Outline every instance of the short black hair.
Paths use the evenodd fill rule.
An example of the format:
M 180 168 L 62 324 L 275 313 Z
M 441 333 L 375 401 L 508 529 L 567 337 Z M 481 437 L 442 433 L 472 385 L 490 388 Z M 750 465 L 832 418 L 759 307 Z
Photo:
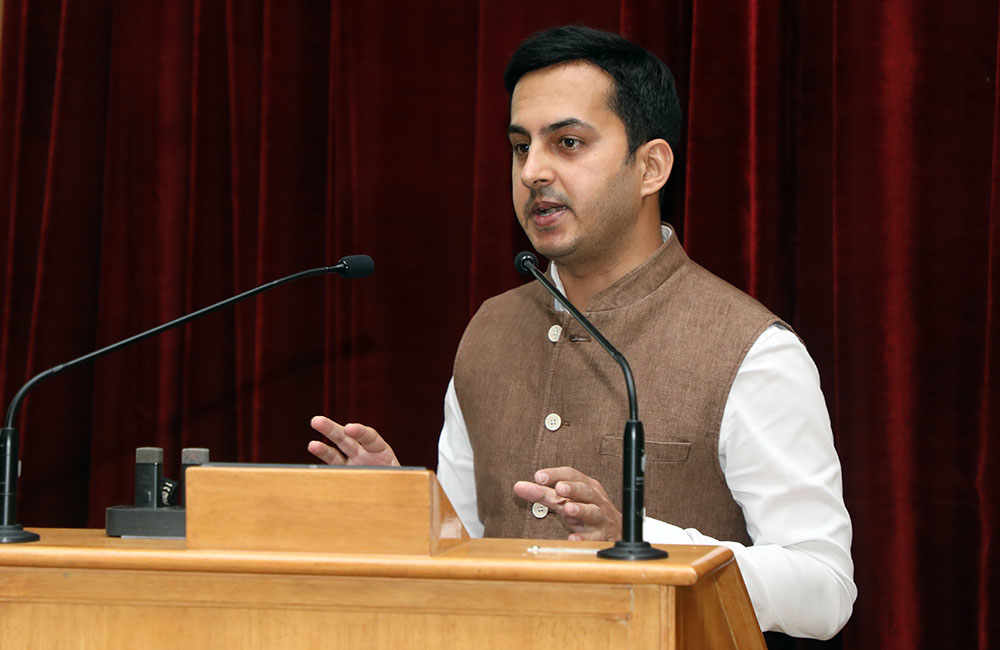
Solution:
M 576 61 L 586 61 L 600 68 L 613 78 L 613 88 L 608 99 L 609 107 L 621 120 L 625 127 L 628 145 L 628 158 L 632 158 L 641 144 L 662 137 L 675 151 L 679 139 L 681 120 L 681 111 L 673 75 L 663 62 L 647 50 L 614 33 L 581 26 L 560 26 L 538 32 L 522 42 L 510 58 L 504 74 L 504 83 L 508 93 L 512 94 L 517 82 L 527 73 L 561 63 Z

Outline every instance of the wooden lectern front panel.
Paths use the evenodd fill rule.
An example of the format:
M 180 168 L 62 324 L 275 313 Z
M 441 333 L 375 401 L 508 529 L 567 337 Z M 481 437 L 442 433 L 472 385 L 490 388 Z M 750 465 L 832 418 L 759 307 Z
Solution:
M 666 592 L 673 588 L 653 585 L 598 585 L 555 583 L 261 575 L 178 574 L 148 571 L 0 569 L 0 639 L 19 641 L 3 648 L 92 648 L 96 650 L 207 648 L 504 648 L 674 648 L 662 626 Z

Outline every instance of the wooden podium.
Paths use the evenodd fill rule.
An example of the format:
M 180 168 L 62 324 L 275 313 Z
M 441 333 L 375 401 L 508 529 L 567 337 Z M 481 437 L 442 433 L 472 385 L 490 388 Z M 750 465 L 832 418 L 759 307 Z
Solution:
M 399 648 L 677 649 L 764 648 L 764 643 L 731 551 L 722 547 L 666 546 L 670 559 L 645 562 L 601 560 L 591 552 L 608 544 L 514 539 L 468 539 L 432 472 L 412 470 L 337 470 L 203 467 L 188 470 L 187 540 L 122 539 L 107 537 L 103 530 L 40 529 L 40 542 L 0 546 L 0 648 L 172 649 Z

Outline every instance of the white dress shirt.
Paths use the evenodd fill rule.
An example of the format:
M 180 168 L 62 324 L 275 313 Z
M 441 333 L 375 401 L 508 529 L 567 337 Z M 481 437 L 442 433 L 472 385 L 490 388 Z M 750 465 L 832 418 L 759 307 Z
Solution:
M 724 545 L 734 552 L 762 631 L 775 630 L 799 637 L 829 638 L 842 628 L 850 616 L 856 596 L 851 555 L 852 525 L 843 501 L 841 471 L 817 369 L 801 341 L 781 325 L 771 325 L 761 334 L 746 356 L 734 380 L 721 423 L 718 456 L 730 491 L 743 512 L 752 546 L 709 537 L 692 528 L 685 529 L 648 517 L 643 520 L 644 540 L 654 543 Z M 452 378 L 448 386 L 444 408 L 444 423 L 439 442 L 438 479 L 471 536 L 481 537 L 485 529 L 478 516 L 473 453 Z M 553 282 L 560 284 L 553 265 Z

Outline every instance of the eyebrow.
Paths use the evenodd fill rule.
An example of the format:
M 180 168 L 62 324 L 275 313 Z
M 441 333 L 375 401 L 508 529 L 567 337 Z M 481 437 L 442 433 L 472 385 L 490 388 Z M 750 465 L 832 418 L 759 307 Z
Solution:
M 541 129 L 541 135 L 547 135 L 567 127 L 580 127 L 591 130 L 596 130 L 593 126 L 577 118 L 567 118 L 548 125 Z M 507 129 L 508 136 L 514 134 L 522 135 L 526 137 L 530 137 L 530 132 L 522 126 L 515 124 L 510 124 Z

